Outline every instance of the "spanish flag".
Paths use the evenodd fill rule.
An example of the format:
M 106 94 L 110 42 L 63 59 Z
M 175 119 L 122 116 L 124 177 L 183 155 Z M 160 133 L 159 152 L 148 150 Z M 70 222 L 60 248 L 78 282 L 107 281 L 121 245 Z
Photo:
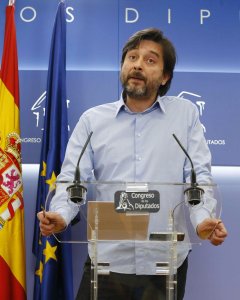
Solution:
M 4 43 L 0 77 L 0 298 L 6 300 L 19 299 L 17 300 L 26 299 L 25 278 L 25 251 L 24 228 L 24 217 L 23 192 L 21 164 L 21 146 L 20 133 L 19 110 L 19 96 L 18 65 L 16 35 L 14 16 L 15 9 L 13 5 L 6 7 L 6 17 Z

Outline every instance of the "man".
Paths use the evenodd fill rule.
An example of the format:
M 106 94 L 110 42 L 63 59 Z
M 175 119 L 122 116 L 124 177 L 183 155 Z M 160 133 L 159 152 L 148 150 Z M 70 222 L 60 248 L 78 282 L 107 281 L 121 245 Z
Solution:
M 203 135 L 203 131 L 199 120 L 197 108 L 190 101 L 168 96 L 164 96 L 170 87 L 176 60 L 175 50 L 172 44 L 158 29 L 150 28 L 135 33 L 123 47 L 120 76 L 123 88 L 122 96 L 119 101 L 102 105 L 86 111 L 81 117 L 70 139 L 59 180 L 72 180 L 79 154 L 90 132 L 93 131 L 91 142 L 82 158 L 80 165 L 82 180 L 141 182 L 190 182 L 191 167 L 189 161 L 172 137 L 173 132 L 184 145 L 193 161 L 199 184 L 212 184 L 212 177 L 210 171 L 211 157 Z M 120 257 L 118 263 L 111 271 L 110 275 L 104 278 L 100 285 L 106 288 L 107 292 L 99 290 L 99 299 L 164 299 L 165 279 L 150 272 L 152 262 L 154 254 L 150 251 L 147 259 L 142 256 L 142 248 L 131 247 L 118 244 L 110 248 L 106 246 L 99 251 L 105 259 Z M 207 199 L 204 204 L 190 211 L 191 220 L 199 237 L 204 239 L 208 238 L 213 245 L 220 245 L 228 234 L 221 221 L 212 217 L 214 208 L 211 201 Z M 67 226 L 77 213 L 77 209 L 71 204 L 66 201 L 66 197 L 59 195 L 55 200 L 51 208 L 52 212 L 38 213 L 42 235 L 48 235 L 62 230 Z M 190 248 L 184 247 L 179 249 L 178 258 L 178 285 L 177 289 L 178 299 L 183 299 L 184 295 L 187 269 L 187 258 Z M 85 269 L 78 299 L 89 299 L 90 270 L 87 262 Z M 124 251 L 124 257 L 129 260 L 125 264 L 120 251 Z M 179 219 L 178 223 L 183 226 L 183 220 Z M 162 214 L 165 212 L 163 204 Z M 149 259 L 149 266 L 145 261 Z

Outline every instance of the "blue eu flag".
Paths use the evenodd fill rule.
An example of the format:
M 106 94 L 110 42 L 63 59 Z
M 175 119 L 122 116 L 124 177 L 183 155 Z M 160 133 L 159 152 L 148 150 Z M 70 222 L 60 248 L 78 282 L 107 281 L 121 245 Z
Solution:
M 47 194 L 51 185 L 55 180 L 60 171 L 61 166 L 64 158 L 66 146 L 68 139 L 67 104 L 66 101 L 66 19 L 65 2 L 60 2 L 58 7 L 52 37 L 47 84 L 47 90 L 45 108 L 44 130 L 43 135 L 37 196 L 36 213 L 40 211 L 44 208 Z M 71 245 L 67 244 L 59 244 L 53 236 L 47 238 L 42 236 L 39 231 L 39 223 L 36 217 L 33 245 L 33 252 L 37 258 L 35 274 L 34 299 L 45 299 L 43 300 L 64 299 L 69 300 L 73 299 L 72 261 Z M 63 233 L 65 240 L 69 240 L 70 233 L 68 230 Z

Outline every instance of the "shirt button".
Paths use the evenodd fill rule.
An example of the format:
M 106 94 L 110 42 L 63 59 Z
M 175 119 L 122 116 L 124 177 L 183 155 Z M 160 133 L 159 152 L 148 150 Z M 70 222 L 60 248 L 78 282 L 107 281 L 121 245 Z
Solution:
M 142 156 L 136 155 L 136 160 L 141 161 L 142 158 L 140 157 Z
M 137 133 L 137 137 L 140 137 L 141 135 L 141 133 Z

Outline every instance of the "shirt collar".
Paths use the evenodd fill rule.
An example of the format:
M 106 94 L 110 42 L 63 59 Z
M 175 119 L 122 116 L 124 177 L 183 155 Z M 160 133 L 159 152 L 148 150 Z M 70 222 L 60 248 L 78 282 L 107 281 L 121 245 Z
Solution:
M 149 108 L 148 109 L 148 110 L 152 110 L 153 108 L 157 107 L 164 113 L 166 113 L 165 104 L 163 101 L 162 97 L 158 96 L 156 100 L 153 105 Z M 121 96 L 119 100 L 120 101 L 117 101 L 115 117 L 117 117 L 117 116 L 121 110 L 125 109 L 129 111 L 129 109 L 126 105 L 123 99 L 122 93 Z

